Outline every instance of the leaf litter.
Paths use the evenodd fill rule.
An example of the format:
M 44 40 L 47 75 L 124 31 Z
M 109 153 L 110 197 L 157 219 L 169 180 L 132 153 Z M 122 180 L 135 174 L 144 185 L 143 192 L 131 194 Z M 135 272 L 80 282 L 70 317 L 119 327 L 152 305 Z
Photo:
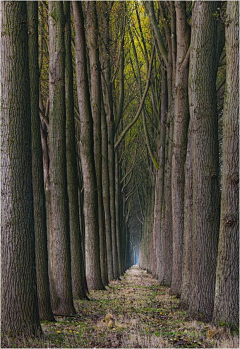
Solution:
M 19 339 L 19 341 L 9 339 L 2 341 L 2 347 L 61 348 L 239 348 L 239 339 L 237 334 L 232 334 L 228 328 L 218 327 L 198 321 L 191 321 L 186 318 L 186 312 L 179 308 L 179 299 L 169 294 L 169 289 L 160 285 L 151 275 L 137 266 L 133 266 L 118 280 L 112 281 L 105 291 L 91 291 L 89 295 L 90 300 L 79 300 L 74 302 L 78 314 L 74 317 L 56 317 L 57 322 L 43 322 L 42 326 L 45 336 L 41 339 Z

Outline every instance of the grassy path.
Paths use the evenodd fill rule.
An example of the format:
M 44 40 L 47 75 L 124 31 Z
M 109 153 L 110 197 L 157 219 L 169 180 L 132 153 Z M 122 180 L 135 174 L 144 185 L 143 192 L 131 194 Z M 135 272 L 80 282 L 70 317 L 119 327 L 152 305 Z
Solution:
M 75 305 L 78 313 L 76 317 L 67 318 L 57 317 L 57 323 L 42 323 L 45 336 L 43 340 L 30 340 L 15 342 L 8 341 L 4 347 L 43 347 L 54 348 L 58 347 L 67 348 L 94 348 L 98 347 L 105 348 L 148 348 L 170 348 L 177 347 L 181 348 L 238 347 L 238 337 L 231 335 L 229 330 L 224 328 L 216 328 L 201 322 L 186 320 L 186 313 L 178 308 L 179 300 L 169 295 L 167 288 L 159 286 L 157 280 L 153 279 L 151 275 L 135 265 L 122 276 L 120 280 L 111 282 L 105 291 L 95 291 L 90 293 L 90 301 L 76 301 Z

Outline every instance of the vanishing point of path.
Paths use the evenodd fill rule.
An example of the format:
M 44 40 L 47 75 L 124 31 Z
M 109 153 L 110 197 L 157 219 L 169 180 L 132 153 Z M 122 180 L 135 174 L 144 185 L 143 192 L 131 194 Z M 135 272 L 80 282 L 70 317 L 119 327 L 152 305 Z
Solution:
M 151 275 L 137 266 L 133 266 L 119 280 L 111 282 L 104 291 L 92 291 L 89 296 L 91 301 L 76 301 L 75 306 L 78 313 L 76 317 L 57 317 L 57 322 L 43 322 L 42 327 L 46 337 L 40 341 L 29 340 L 19 343 L 18 347 L 79 348 L 150 348 L 181 348 L 238 347 L 238 337 L 230 334 L 229 330 L 222 328 L 216 328 L 208 324 L 196 321 L 186 320 L 186 312 L 178 308 L 179 299 L 169 295 L 169 289 L 159 285 L 157 280 L 153 279 Z

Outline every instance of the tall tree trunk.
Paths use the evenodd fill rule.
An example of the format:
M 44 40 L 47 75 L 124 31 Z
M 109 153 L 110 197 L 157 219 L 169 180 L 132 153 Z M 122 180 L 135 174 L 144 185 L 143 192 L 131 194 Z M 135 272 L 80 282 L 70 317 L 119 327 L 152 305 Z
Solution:
M 76 42 L 76 75 L 77 86 L 78 102 L 80 113 L 80 151 L 84 189 L 84 209 L 85 231 L 85 246 L 86 272 L 87 282 L 89 289 L 104 289 L 101 277 L 99 241 L 99 234 L 98 213 L 97 204 L 98 200 L 97 195 L 97 185 L 94 158 L 93 143 L 93 123 L 91 109 L 88 83 L 86 53 L 86 46 L 84 28 L 84 22 L 81 2 L 73 1 L 73 13 L 75 22 Z
M 89 54 L 91 85 L 90 92 L 91 90 L 91 101 L 93 121 L 94 147 L 94 156 L 97 180 L 98 202 L 99 233 L 100 249 L 100 259 L 102 280 L 104 285 L 108 284 L 106 251 L 106 237 L 105 228 L 104 213 L 102 191 L 102 171 L 101 167 L 102 163 L 101 152 L 101 90 L 100 67 L 99 57 L 98 38 L 98 26 L 96 8 L 96 1 L 89 1 L 85 3 L 86 23 L 86 35 Z
M 159 230 L 157 233 L 157 244 L 156 248 L 157 254 L 157 275 L 160 283 L 162 282 L 164 275 L 164 259 L 165 255 L 164 230 L 164 185 L 165 163 L 165 150 L 166 132 L 167 110 L 167 82 L 165 70 L 162 67 L 161 75 L 162 73 L 161 88 L 161 108 L 160 129 L 160 133 L 159 156 L 159 186 L 160 208 L 159 216 L 160 224 Z
M 227 5 L 226 32 L 226 81 L 223 116 L 223 156 L 222 179 L 221 210 L 220 225 L 220 229 L 216 283 L 214 311 L 214 321 L 218 323 L 222 323 L 239 328 L 239 172 L 239 126 L 238 122 L 239 112 L 239 2 L 229 1 Z
M 116 220 L 116 235 L 117 245 L 118 265 L 119 273 L 121 276 L 122 272 L 122 246 L 121 235 L 120 226 L 121 228 L 120 219 L 120 190 L 119 177 L 119 173 L 118 154 L 116 149 L 115 158 L 115 200 Z
M 35 246 L 36 252 L 36 260 L 37 282 L 38 295 L 39 313 L 41 319 L 44 320 L 54 321 L 54 317 L 52 312 L 50 296 L 48 269 L 47 229 L 46 213 L 44 187 L 43 168 L 42 150 L 40 130 L 39 105 L 39 77 L 38 54 L 38 3 L 32 1 L 27 3 L 29 35 L 28 37 L 29 43 L 29 50 L 31 53 L 29 57 L 30 89 L 31 113 L 32 155 L 32 173 L 33 189 L 34 211 Z
M 49 86 L 50 111 L 49 140 L 50 160 L 51 211 L 50 222 L 50 232 L 49 236 L 50 246 L 49 256 L 50 262 L 50 281 L 52 300 L 52 305 L 54 313 L 58 315 L 71 315 L 75 314 L 72 295 L 71 270 L 70 241 L 67 183 L 66 158 L 66 137 L 65 90 L 65 60 L 64 29 L 65 25 L 64 21 L 63 2 L 51 1 L 49 4 Z
M 70 7 L 70 2 L 66 1 L 64 3 L 64 13 L 66 22 L 65 27 L 65 48 L 66 52 L 65 63 L 65 85 L 66 107 L 66 151 L 67 173 L 68 196 L 69 214 L 70 237 L 71 257 L 71 264 L 72 286 L 73 294 L 74 298 L 79 299 L 87 298 L 84 286 L 83 264 L 83 260 L 81 240 L 81 231 L 79 217 L 78 194 L 78 177 L 76 153 L 75 133 L 74 112 L 74 102 L 73 79 L 72 57 L 71 46 L 71 30 Z
M 192 244 L 192 225 L 193 215 L 192 217 L 193 209 L 192 210 L 193 202 L 193 193 L 192 188 L 193 184 L 192 167 L 193 163 L 192 154 L 192 131 L 191 120 L 190 122 L 188 132 L 188 139 L 187 152 L 185 164 L 185 171 L 184 175 L 185 179 L 184 196 L 184 225 L 183 248 L 182 285 L 181 288 L 181 296 L 180 303 L 182 308 L 187 308 L 189 304 L 189 297 L 190 299 L 192 284 L 191 286 L 192 276 L 192 256 L 194 252 Z
M 194 250 L 192 265 L 192 291 L 189 308 L 189 315 L 207 321 L 211 320 L 213 310 L 217 255 L 219 226 L 219 186 L 218 133 L 216 99 L 216 75 L 217 71 L 216 62 L 216 20 L 213 15 L 217 8 L 218 2 L 203 2 L 195 2 L 193 13 L 189 79 L 189 93 L 190 115 L 192 119 L 193 134 L 192 143 L 193 169 L 193 252 Z
M 32 184 L 31 139 L 31 121 L 29 68 L 28 54 L 27 7 L 26 2 L 5 1 L 1 3 L 2 20 L 1 65 L 2 63 L 1 80 L 2 101 L 1 112 L 1 159 L 2 163 L 1 174 L 1 253 L 2 260 L 1 287 L 2 302 L 1 311 L 1 326 L 2 334 L 12 337 L 21 335 L 28 336 L 35 336 L 41 333 L 38 309 L 36 272 L 35 265 L 34 230 L 34 214 Z
M 118 261 L 117 251 L 116 228 L 116 221 L 115 198 L 115 165 L 114 142 L 114 129 L 113 108 L 112 89 L 113 87 L 111 83 L 110 55 L 110 50 L 109 15 L 109 9 L 110 7 L 108 2 L 104 1 L 101 3 L 102 7 L 100 12 L 99 10 L 99 17 L 102 30 L 101 35 L 103 39 L 103 42 L 100 49 L 101 57 L 101 66 L 103 77 L 102 81 L 103 101 L 105 112 L 107 124 L 108 144 L 108 158 L 109 180 L 110 208 L 111 223 L 112 245 L 113 273 L 115 279 L 119 278 Z
M 107 128 L 106 117 L 104 108 L 102 108 L 101 128 L 102 138 L 102 186 L 103 200 L 105 216 L 106 241 L 107 255 L 107 263 L 108 277 L 109 281 L 113 280 L 113 267 L 112 244 L 111 223 L 110 208 L 110 204 L 109 183 L 108 160 L 108 139 Z
M 181 291 L 182 271 L 183 236 L 184 226 L 184 165 L 186 156 L 187 142 L 187 135 L 189 115 L 188 96 L 188 53 L 187 55 L 190 40 L 188 24 L 186 17 L 186 6 L 185 1 L 175 1 L 176 14 L 177 42 L 176 75 L 175 87 L 176 91 L 175 108 L 174 114 L 173 137 L 172 164 L 172 223 L 173 245 L 173 257 L 172 276 L 171 293 L 179 296 Z

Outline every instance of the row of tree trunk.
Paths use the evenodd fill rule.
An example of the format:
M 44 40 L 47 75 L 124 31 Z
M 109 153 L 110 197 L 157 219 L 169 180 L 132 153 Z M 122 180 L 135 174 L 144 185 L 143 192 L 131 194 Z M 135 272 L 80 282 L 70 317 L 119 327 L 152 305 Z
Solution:
M 171 18 L 169 25 L 159 26 L 153 2 L 146 2 L 145 5 L 156 41 L 159 57 L 167 72 L 167 87 L 165 81 L 165 73 L 162 74 L 161 93 L 162 100 L 161 107 L 161 125 L 158 137 L 158 158 L 159 166 L 156 171 L 155 198 L 153 220 L 150 216 L 152 212 L 146 212 L 146 216 L 150 217 L 150 222 L 142 226 L 142 239 L 140 243 L 140 265 L 153 273 L 162 285 L 169 286 L 171 293 L 179 297 L 181 306 L 188 310 L 188 315 L 194 318 L 238 327 L 239 315 L 239 291 L 238 286 L 239 274 L 238 213 L 239 209 L 238 194 L 238 155 L 239 145 L 238 132 L 239 94 L 238 71 L 239 43 L 238 24 L 239 4 L 229 1 L 226 9 L 220 9 L 218 2 L 195 2 L 192 11 L 192 24 L 190 28 L 187 18 L 189 11 L 185 2 L 175 1 L 166 6 L 159 4 L 159 10 L 164 14 L 168 13 Z M 216 82 L 219 63 L 226 54 L 226 78 L 223 113 L 222 152 L 219 148 L 219 136 L 217 102 Z M 217 19 L 219 11 L 225 12 L 224 23 Z M 219 166 L 219 152 L 222 158 L 222 167 Z
M 120 216 L 123 220 L 122 204 L 117 190 L 120 190 L 118 162 L 115 158 L 114 145 L 114 134 L 118 128 L 114 125 L 113 92 L 111 87 L 110 48 L 110 28 L 109 20 L 111 5 L 104 1 L 97 11 L 96 2 L 72 2 L 73 23 L 71 17 L 70 2 L 52 1 L 48 2 L 48 29 L 49 62 L 48 97 L 45 107 L 39 87 L 38 2 L 8 2 L 2 3 L 2 78 L 3 105 L 2 110 L 2 222 L 2 294 L 4 300 L 2 310 L 2 330 L 5 335 L 36 335 L 41 333 L 40 320 L 54 321 L 54 315 L 71 316 L 76 313 L 73 300 L 87 298 L 89 290 L 104 289 L 112 279 L 116 279 L 130 266 L 129 241 L 125 227 L 120 235 Z M 101 22 L 101 42 L 98 31 Z M 120 118 L 122 112 L 121 101 L 119 112 Z M 77 108 L 74 104 L 74 95 L 77 101 Z M 75 47 L 72 51 L 73 37 Z M 74 22 L 74 37 L 72 34 Z

